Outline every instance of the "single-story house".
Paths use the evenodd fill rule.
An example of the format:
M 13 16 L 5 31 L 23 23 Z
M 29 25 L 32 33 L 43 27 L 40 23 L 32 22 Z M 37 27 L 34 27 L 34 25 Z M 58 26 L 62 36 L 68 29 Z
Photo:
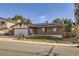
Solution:
M 49 23 L 42 23 L 40 24 L 34 24 L 31 26 L 30 27 L 32 36 L 33 35 L 49 35 L 58 37 L 62 37 L 63 35 L 63 25 L 61 24 Z
M 34 24 L 27 24 L 29 25 L 25 24 L 27 25 L 23 24 L 21 26 L 19 22 L 18 24 L 14 25 L 14 35 L 16 36 L 20 35 L 20 33 L 24 34 L 25 38 L 26 37 L 29 35 L 50 35 L 58 37 L 62 37 L 63 35 L 63 26 L 64 25 L 60 24 L 46 23 Z
M 19 19 L 17 22 L 9 21 L 8 21 L 4 18 L 0 17 L 0 29 L 5 28 L 6 28 L 5 31 L 5 33 L 10 32 L 11 29 L 13 29 L 12 33 L 16 36 L 19 36 L 21 32 L 23 35 L 24 33 L 25 38 L 26 37 L 29 35 L 50 35 L 58 37 L 62 37 L 63 35 L 63 25 L 62 24 L 50 23 L 47 22 L 45 23 L 31 24 L 20 24 L 20 23 Z
M 46 23 L 38 23 L 38 24 L 22 24 L 20 23 L 21 21 L 19 20 L 15 22 L 15 21 L 9 20 L 8 22 L 5 18 L 0 17 L 0 31 L 3 31 L 4 33 L 10 33 L 11 35 L 19 36 L 20 35 L 20 33 L 24 34 L 25 37 L 27 37 L 28 35 L 45 35 L 45 36 L 49 36 L 50 34 L 51 36 L 56 36 L 56 37 L 71 37 L 76 34 L 73 34 L 74 33 L 74 28 L 72 28 L 72 32 L 68 32 L 68 33 L 64 32 L 64 25 L 63 24 L 57 24 L 57 23 L 48 23 L 47 21 Z M 2 33 L 2 32 L 1 33 Z M 73 32 L 73 33 L 72 32 Z

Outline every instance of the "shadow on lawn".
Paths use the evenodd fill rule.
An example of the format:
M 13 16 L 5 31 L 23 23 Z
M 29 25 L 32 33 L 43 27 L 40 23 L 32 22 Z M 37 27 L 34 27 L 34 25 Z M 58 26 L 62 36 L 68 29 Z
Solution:
M 64 40 L 61 38 L 50 36 L 31 36 L 27 38 L 30 40 L 38 41 L 42 41 L 45 42 L 43 41 L 52 42 L 59 42 Z

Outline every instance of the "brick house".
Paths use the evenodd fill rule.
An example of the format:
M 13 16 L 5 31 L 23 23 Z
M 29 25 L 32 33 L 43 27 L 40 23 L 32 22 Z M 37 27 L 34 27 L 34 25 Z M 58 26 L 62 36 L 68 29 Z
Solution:
M 20 21 L 18 20 L 17 22 L 9 21 L 8 21 L 4 18 L 0 17 L 0 29 L 4 27 L 6 28 L 5 31 L 5 32 L 9 32 L 13 27 L 13 31 L 11 31 L 15 34 L 13 35 L 19 35 L 21 33 L 25 34 L 25 36 L 30 35 L 50 35 L 58 37 L 62 37 L 63 35 L 63 25 L 62 24 L 50 23 L 47 22 L 45 23 L 31 24 L 22 24 L 22 26 L 20 26 Z
M 6 28 L 5 31 L 5 33 L 9 32 L 12 28 L 14 29 L 12 33 L 15 33 L 13 34 L 18 36 L 21 32 L 22 33 L 26 35 L 24 36 L 31 35 L 50 35 L 60 37 L 64 36 L 63 35 L 63 25 L 62 24 L 58 24 L 54 23 L 56 24 L 52 23 L 47 23 L 49 22 L 44 23 L 32 24 L 22 24 L 22 26 L 18 25 L 20 24 L 20 21 L 15 22 L 11 21 L 7 21 L 5 18 L 1 18 L 0 16 L 0 29 L 4 27 Z
M 62 24 L 58 24 L 48 23 L 43 23 L 39 24 L 32 24 L 34 25 L 30 26 L 31 34 L 34 35 L 50 35 L 58 37 L 62 37 L 63 35 L 63 25 Z
M 31 35 L 50 35 L 54 36 L 59 37 L 61 38 L 63 35 L 63 25 L 61 24 L 55 24 L 51 23 L 45 24 L 47 23 L 35 24 L 25 24 L 27 25 L 22 24 L 22 26 L 19 26 L 20 23 L 19 23 L 15 25 L 14 26 L 14 35 L 18 36 L 21 32 L 22 33 L 26 36 Z

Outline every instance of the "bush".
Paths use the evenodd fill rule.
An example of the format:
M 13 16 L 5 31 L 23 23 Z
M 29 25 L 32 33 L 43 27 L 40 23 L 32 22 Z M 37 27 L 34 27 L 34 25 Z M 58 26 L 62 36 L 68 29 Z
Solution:
M 31 36 L 28 38 L 33 39 L 47 39 L 52 40 L 53 39 L 57 40 L 60 39 L 61 41 L 61 38 L 49 36 Z
M 56 53 L 54 53 L 53 56 L 58 56 L 58 54 Z
M 75 41 L 74 39 L 73 44 L 79 44 L 79 41 Z
M 79 25 L 76 25 L 75 28 L 75 41 L 79 42 Z
M 79 45 L 75 46 L 78 48 L 79 48 Z
M 18 40 L 24 40 L 24 34 L 20 33 Z

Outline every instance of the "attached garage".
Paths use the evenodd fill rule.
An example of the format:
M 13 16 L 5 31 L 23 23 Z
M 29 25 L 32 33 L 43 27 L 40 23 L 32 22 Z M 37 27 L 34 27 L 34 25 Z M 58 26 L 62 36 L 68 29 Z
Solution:
M 15 28 L 14 30 L 14 34 L 15 36 L 19 36 L 21 33 L 26 37 L 28 34 L 28 28 Z
M 18 24 L 14 25 L 14 36 L 20 36 L 18 35 L 23 34 L 26 38 L 29 34 L 29 26 L 22 24 L 21 23 L 21 26 L 19 22 Z

